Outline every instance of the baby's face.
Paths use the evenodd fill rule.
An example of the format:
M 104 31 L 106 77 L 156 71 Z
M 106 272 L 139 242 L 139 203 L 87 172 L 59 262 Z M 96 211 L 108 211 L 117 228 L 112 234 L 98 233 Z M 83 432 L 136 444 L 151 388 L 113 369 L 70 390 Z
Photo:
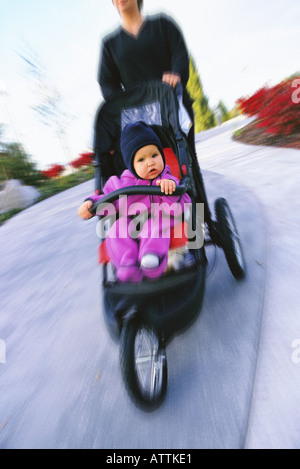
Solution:
M 154 145 L 148 145 L 138 150 L 135 155 L 133 165 L 136 172 L 139 177 L 143 179 L 147 179 L 152 180 L 156 178 L 161 174 L 164 169 L 164 161 L 162 156 L 158 148 Z

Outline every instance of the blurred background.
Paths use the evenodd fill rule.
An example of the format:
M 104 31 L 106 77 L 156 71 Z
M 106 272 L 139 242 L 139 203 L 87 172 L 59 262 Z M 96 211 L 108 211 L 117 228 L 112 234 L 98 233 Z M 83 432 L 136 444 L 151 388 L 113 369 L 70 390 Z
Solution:
M 16 0 L 12 1 L 0 0 L 0 170 L 0 183 L 12 179 L 18 179 L 29 185 L 42 186 L 42 197 L 47 196 L 75 182 L 81 182 L 93 176 L 88 164 L 92 161 L 92 145 L 93 123 L 96 110 L 102 100 L 96 77 L 102 37 L 119 25 L 119 15 L 110 0 L 70 0 L 46 2 Z M 248 97 L 263 87 L 271 87 L 297 73 L 300 14 L 299 0 L 267 0 L 263 1 L 213 0 L 209 2 L 201 0 L 167 0 L 163 2 L 156 0 L 144 0 L 144 15 L 164 12 L 171 15 L 182 29 L 191 57 L 189 90 L 195 102 L 194 107 L 196 114 L 196 132 L 213 127 L 237 115 L 242 110 L 237 107 L 237 99 Z M 57 181 L 62 175 L 71 177 L 72 181 Z
M 44 2 L 33 0 L 0 0 L 0 94 L 1 98 L 0 117 L 2 142 L 19 142 L 38 165 L 38 169 L 45 169 L 53 163 L 66 164 L 91 148 L 93 118 L 97 107 L 102 99 L 96 78 L 101 38 L 119 24 L 118 14 L 110 0 L 71 0 Z M 184 34 L 211 108 L 216 107 L 221 100 L 229 111 L 233 108 L 237 99 L 254 92 L 266 83 L 276 83 L 296 72 L 298 67 L 299 45 L 300 3 L 296 0 L 266 0 L 262 2 L 255 0 L 226 0 L 212 0 L 208 2 L 201 0 L 189 0 L 185 2 L 178 0 L 144 0 L 144 15 L 163 11 L 170 14 L 178 23 Z

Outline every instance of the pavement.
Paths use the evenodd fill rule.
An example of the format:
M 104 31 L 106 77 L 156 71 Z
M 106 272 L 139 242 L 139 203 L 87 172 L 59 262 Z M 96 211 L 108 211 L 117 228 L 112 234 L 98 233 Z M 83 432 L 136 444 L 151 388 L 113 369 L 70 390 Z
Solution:
M 93 191 L 93 180 L 76 187 L 33 206 L 19 214 L 0 227 L 0 449 L 104 448 L 109 449 L 275 448 L 300 448 L 300 407 L 299 398 L 300 376 L 299 263 L 300 251 L 297 245 L 299 229 L 299 151 L 245 145 L 231 141 L 232 130 L 242 125 L 241 121 L 235 120 L 219 128 L 197 136 L 197 150 L 211 207 L 218 196 L 225 196 L 229 202 L 237 222 L 243 243 L 247 265 L 247 277 L 239 283 L 231 275 L 221 250 L 209 247 L 207 251 L 209 261 L 204 301 L 199 317 L 192 327 L 174 339 L 167 348 L 169 379 L 166 400 L 158 410 L 149 414 L 138 409 L 127 395 L 120 372 L 118 344 L 112 341 L 105 327 L 101 307 L 101 274 L 97 261 L 96 219 L 84 222 L 77 217 L 76 211 L 83 198 Z
M 299 233 L 300 225 L 300 150 L 246 145 L 234 142 L 231 138 L 232 131 L 244 125 L 243 121 L 238 120 L 223 126 L 223 132 L 213 135 L 202 135 L 197 144 L 198 157 L 202 168 L 224 176 L 253 191 L 262 207 L 266 230 L 266 276 L 261 329 L 256 370 L 245 448 L 300 448 L 300 401 L 299 397 L 300 381 L 300 295 L 299 291 L 300 263 Z M 252 219 L 252 235 L 256 237 L 256 228 L 257 220 Z

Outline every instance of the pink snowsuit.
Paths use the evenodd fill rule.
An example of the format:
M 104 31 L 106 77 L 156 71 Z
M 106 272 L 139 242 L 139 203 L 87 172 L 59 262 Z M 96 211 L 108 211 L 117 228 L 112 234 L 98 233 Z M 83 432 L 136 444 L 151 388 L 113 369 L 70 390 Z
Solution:
M 170 228 L 181 222 L 185 204 L 189 204 L 191 200 L 187 194 L 180 196 L 168 196 L 163 193 L 159 196 L 139 195 L 129 196 L 114 202 L 114 206 L 119 213 L 119 217 L 110 229 L 106 239 L 106 245 L 109 256 L 115 267 L 118 280 L 122 282 L 140 282 L 144 276 L 148 278 L 156 278 L 161 276 L 166 268 L 170 243 Z M 113 176 L 108 180 L 103 189 L 103 194 L 90 196 L 87 200 L 98 201 L 105 195 L 124 187 L 133 186 L 152 185 L 157 188 L 156 181 L 160 179 L 173 179 L 178 186 L 179 181 L 171 173 L 168 165 L 158 178 L 153 180 L 139 179 L 128 170 L 124 171 L 120 178 Z M 160 262 L 159 267 L 151 269 L 142 269 L 140 265 L 142 257 L 149 253 L 158 255 Z M 134 220 L 140 219 L 140 212 L 144 213 L 146 220 L 142 223 L 142 227 L 138 228 Z M 134 230 L 134 236 L 131 235 Z

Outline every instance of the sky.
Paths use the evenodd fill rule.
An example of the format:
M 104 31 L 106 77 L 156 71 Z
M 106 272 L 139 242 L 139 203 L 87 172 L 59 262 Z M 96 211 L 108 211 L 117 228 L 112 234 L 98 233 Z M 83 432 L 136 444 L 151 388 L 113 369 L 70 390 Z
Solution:
M 78 157 L 80 153 L 92 150 L 94 117 L 102 98 L 97 79 L 97 71 L 102 37 L 120 25 L 119 15 L 110 0 L 0 0 L 0 122 L 4 131 L 2 141 L 19 141 L 40 169 L 45 169 L 52 164 L 59 163 L 65 165 Z M 213 109 L 221 99 L 230 110 L 239 97 L 250 95 L 266 84 L 273 85 L 300 70 L 300 0 L 144 0 L 144 16 L 163 12 L 172 16 L 182 30 L 188 49 L 195 61 L 204 91 Z M 44 125 L 34 107 L 40 103 L 40 91 L 26 63 L 20 56 L 33 57 L 43 68 L 44 81 L 50 89 L 59 92 L 59 108 L 64 116 L 59 121 L 65 123 L 65 135 L 60 140 L 55 132 L 54 121 L 50 120 L 49 125 Z

